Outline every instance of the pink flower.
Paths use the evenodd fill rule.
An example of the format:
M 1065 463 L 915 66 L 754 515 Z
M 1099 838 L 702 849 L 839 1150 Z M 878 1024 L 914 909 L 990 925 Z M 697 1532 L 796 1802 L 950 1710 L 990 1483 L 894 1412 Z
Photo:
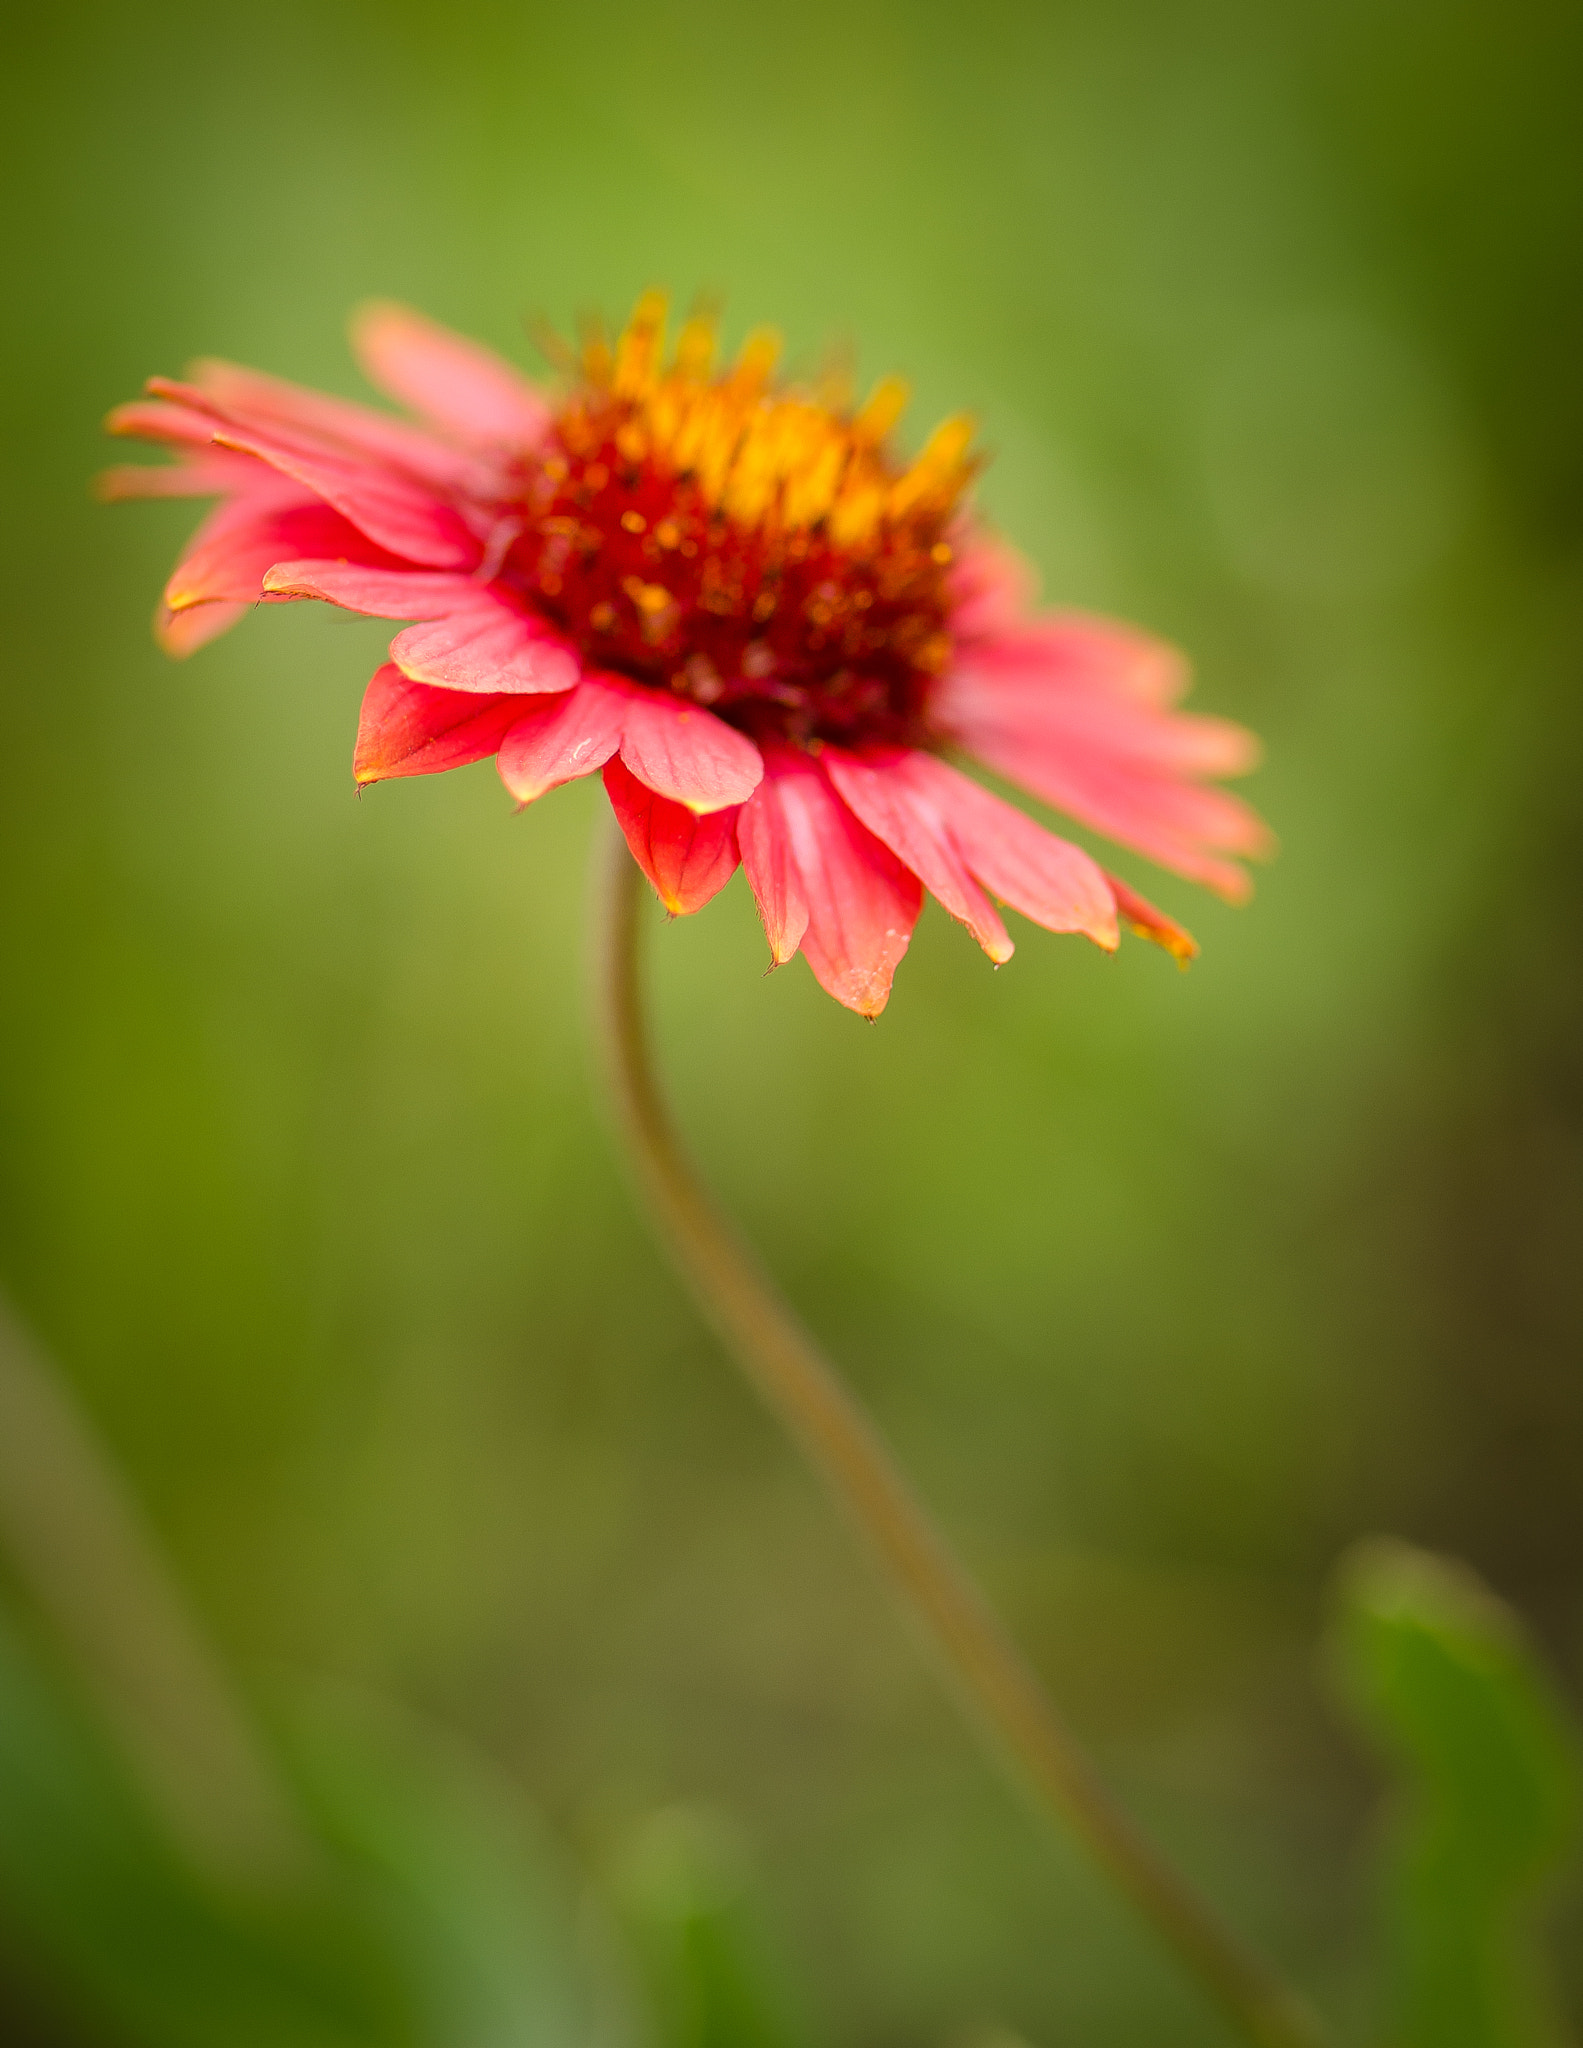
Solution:
M 1122 921 L 1185 960 L 1197 949 L 1186 932 L 1094 862 L 949 763 L 962 751 L 1074 818 L 1234 900 L 1249 888 L 1238 858 L 1267 851 L 1266 828 L 1210 779 L 1252 766 L 1255 743 L 1239 726 L 1174 710 L 1188 678 L 1176 652 L 1134 628 L 1074 612 L 1033 612 L 1027 571 L 962 508 L 974 469 L 967 421 L 946 421 L 909 467 L 892 457 L 887 438 L 906 393 L 890 379 L 855 413 L 831 396 L 772 384 L 774 337 L 755 334 L 730 370 L 713 374 L 713 327 L 691 319 L 665 362 L 662 299 L 646 296 L 615 346 L 589 338 L 557 403 L 492 354 L 397 306 L 369 307 L 354 324 L 363 369 L 420 424 L 214 361 L 111 415 L 111 430 L 169 445 L 173 465 L 111 471 L 108 496 L 218 496 L 166 588 L 156 631 L 170 653 L 184 655 L 226 630 L 251 603 L 311 598 L 406 623 L 366 689 L 353 764 L 359 783 L 452 768 L 489 755 L 521 804 L 597 769 L 634 854 L 672 913 L 695 912 L 744 866 L 777 964 L 801 951 L 824 989 L 863 1015 L 881 1011 L 928 889 L 998 963 L 1014 950 L 995 904 L 1114 950 Z

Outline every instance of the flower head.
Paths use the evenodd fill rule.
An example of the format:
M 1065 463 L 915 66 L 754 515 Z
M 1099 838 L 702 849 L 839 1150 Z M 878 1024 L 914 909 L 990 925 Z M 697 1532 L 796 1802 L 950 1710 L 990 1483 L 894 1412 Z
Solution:
M 169 652 L 185 655 L 223 631 L 254 602 L 313 598 L 406 623 L 366 691 L 353 763 L 358 783 L 446 769 L 491 755 L 520 803 L 597 769 L 634 854 L 672 913 L 696 911 L 743 865 L 778 965 L 801 951 L 828 992 L 868 1016 L 882 1009 L 927 888 L 999 963 L 1013 948 L 992 898 L 1053 931 L 1078 932 L 1113 950 L 1123 922 L 1186 959 L 1196 948 L 1182 929 L 1096 863 L 950 764 L 960 751 L 1100 832 L 1236 900 L 1248 891 L 1239 858 L 1266 851 L 1267 832 L 1249 808 L 1208 781 L 1250 767 L 1255 745 L 1240 727 L 1174 710 L 1187 676 L 1176 652 L 1133 628 L 1074 612 L 1035 612 L 1022 563 L 974 521 L 964 502 L 975 467 L 970 421 L 949 419 L 907 465 L 889 441 L 907 394 L 890 378 L 857 410 L 837 391 L 777 385 L 775 337 L 761 331 L 719 372 L 712 321 L 693 317 L 666 354 L 664 300 L 647 294 L 614 345 L 589 335 L 556 402 L 491 353 L 395 305 L 365 309 L 353 337 L 366 374 L 418 423 L 215 361 L 111 414 L 111 430 L 167 444 L 174 464 L 109 472 L 108 496 L 211 495 L 219 499 L 168 582 L 155 629 Z

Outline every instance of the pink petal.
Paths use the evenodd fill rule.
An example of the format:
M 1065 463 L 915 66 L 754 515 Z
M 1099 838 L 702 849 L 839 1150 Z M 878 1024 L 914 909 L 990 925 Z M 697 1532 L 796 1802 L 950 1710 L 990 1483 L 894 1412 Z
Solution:
M 277 559 L 264 579 L 264 587 L 269 595 L 292 598 L 320 599 L 358 613 L 393 619 L 430 620 L 477 605 L 482 587 L 472 578 L 448 573 L 379 566 L 342 559 Z
M 1081 932 L 1108 951 L 1120 943 L 1113 897 L 1107 878 L 1086 852 L 1055 835 L 936 756 L 914 751 L 902 763 L 898 775 L 933 803 L 968 870 L 998 899 L 1051 932 Z
M 105 420 L 106 431 L 116 435 L 152 440 L 176 451 L 179 459 L 170 467 L 119 466 L 101 474 L 96 486 L 99 495 L 106 500 L 163 496 L 211 495 L 254 488 L 273 474 L 257 459 L 213 446 L 214 419 L 188 405 L 147 398 L 114 408 Z
M 930 709 L 942 725 L 963 734 L 983 729 L 1035 737 L 1052 748 L 1083 748 L 1146 768 L 1187 776 L 1243 775 L 1257 765 L 1260 750 L 1253 734 L 1229 720 L 1170 711 L 1119 696 L 1054 669 L 997 668 L 982 647 L 964 652 L 937 692 Z
M 417 479 L 360 455 L 290 433 L 232 422 L 212 403 L 214 444 L 253 456 L 297 481 L 332 505 L 377 544 L 424 567 L 471 569 L 481 557 L 481 544 L 448 501 Z M 204 411 L 207 402 L 202 391 L 155 378 L 150 389 Z
M 952 610 L 952 631 L 961 642 L 1021 621 L 1036 596 L 1037 580 L 1032 567 L 1021 554 L 1004 541 L 968 527 L 952 536 L 955 558 L 948 576 Z
M 1044 801 L 1185 876 L 1201 882 L 1235 902 L 1245 900 L 1252 887 L 1243 869 L 1210 849 L 1260 856 L 1269 850 L 1270 836 L 1255 812 L 1225 792 L 1091 759 L 1085 760 L 1009 735 L 978 731 L 971 736 L 971 750 L 990 767 L 1017 782 Z
M 362 703 L 354 760 L 354 775 L 360 786 L 393 777 L 432 773 L 462 766 L 495 753 L 508 729 L 522 717 L 521 698 L 513 694 L 488 697 L 434 688 L 408 680 L 394 664 L 386 663 L 372 677 Z
M 141 399 L 117 406 L 105 417 L 105 431 L 117 436 L 145 439 L 176 447 L 204 448 L 213 441 L 214 420 L 205 407 L 195 407 L 183 400 Z
M 922 889 L 916 877 L 864 828 L 835 793 L 816 761 L 777 749 L 762 785 L 761 828 L 783 841 L 782 857 L 793 874 L 808 917 L 800 948 L 821 985 L 842 1004 L 866 1016 L 878 1016 L 887 1001 L 895 968 L 907 948 L 921 905 Z
M 983 671 L 1006 675 L 1031 674 L 1045 683 L 1062 683 L 1162 709 L 1179 700 L 1190 683 L 1190 671 L 1184 656 L 1169 643 L 1126 623 L 1075 611 L 1053 611 L 1016 623 L 1008 622 L 963 648 L 963 661 Z
M 903 862 L 952 916 L 964 924 L 997 965 L 1010 958 L 1014 948 L 1002 922 L 971 877 L 956 848 L 947 823 L 927 783 L 910 781 L 905 774 L 906 755 L 895 750 L 863 757 L 827 745 L 819 757 L 835 789 L 859 820 Z
M 607 761 L 603 773 L 607 794 L 633 855 L 673 916 L 696 912 L 724 886 L 737 867 L 736 811 L 727 809 L 700 815 L 653 792 L 630 772 L 618 757 Z
M 224 633 L 239 621 L 251 608 L 247 603 L 217 602 L 193 607 L 176 613 L 162 603 L 156 610 L 154 629 L 156 641 L 164 652 L 177 659 L 185 658 Z
M 1117 909 L 1135 933 L 1160 945 L 1174 956 L 1184 969 L 1199 952 L 1198 944 L 1186 930 L 1114 876 L 1107 874 L 1106 879 L 1113 893 Z
M 1201 777 L 1243 771 L 1257 758 L 1253 738 L 1228 721 L 1185 716 L 1167 708 L 1185 682 L 1185 667 L 1171 649 L 1127 627 L 1068 613 L 997 631 L 963 647 L 930 704 L 935 719 L 968 751 L 1046 801 L 1176 870 L 1239 900 L 1248 893 L 1248 879 L 1231 855 L 1260 858 L 1272 849 L 1271 835 L 1250 807 L 1221 790 L 1205 787 Z
M 391 641 L 391 657 L 411 679 L 455 690 L 485 692 L 562 693 L 579 681 L 580 665 L 569 649 L 549 637 L 546 627 L 488 586 L 477 585 L 467 607 L 407 628 Z
M 766 756 L 766 775 L 752 796 L 736 813 L 739 853 L 763 921 L 774 967 L 783 965 L 797 953 L 807 927 L 809 912 L 789 834 L 784 828 L 779 800 L 775 793 L 776 776 L 770 756 Z
M 270 436 L 222 427 L 216 433 L 217 445 L 254 455 L 314 491 L 380 546 L 419 565 L 437 568 L 472 568 L 479 559 L 481 546 L 450 505 L 415 483 L 352 459 L 300 450 Z
M 168 497 L 214 496 L 243 491 L 260 476 L 271 474 L 256 459 L 217 449 L 210 449 L 200 456 L 160 466 L 117 465 L 100 473 L 95 480 L 95 494 L 105 502 Z
M 362 308 L 353 320 L 352 339 L 355 354 L 371 383 L 460 441 L 517 450 L 540 442 L 549 423 L 550 410 L 545 400 L 517 370 L 491 351 L 398 304 L 377 301 Z
M 522 804 L 532 802 L 552 788 L 601 768 L 618 749 L 626 707 L 620 695 L 594 681 L 584 681 L 568 694 L 525 710 L 507 733 L 499 748 L 498 770 L 509 791 Z
M 464 488 L 476 477 L 476 467 L 466 457 L 408 421 L 229 362 L 210 358 L 194 366 L 192 385 L 235 426 L 278 430 L 332 444 L 342 452 L 398 468 L 441 489 Z
M 620 751 L 628 768 L 653 791 L 702 814 L 741 804 L 756 788 L 763 774 L 762 757 L 753 742 L 706 710 L 656 691 L 632 685 L 623 688 L 627 704 Z
M 215 510 L 199 528 L 166 586 L 165 601 L 173 611 L 212 601 L 258 602 L 264 594 L 264 573 L 284 557 L 332 552 L 377 557 L 380 553 L 356 528 L 318 499 L 305 496 L 297 485 L 277 481 L 273 497 L 259 492 L 230 500 Z

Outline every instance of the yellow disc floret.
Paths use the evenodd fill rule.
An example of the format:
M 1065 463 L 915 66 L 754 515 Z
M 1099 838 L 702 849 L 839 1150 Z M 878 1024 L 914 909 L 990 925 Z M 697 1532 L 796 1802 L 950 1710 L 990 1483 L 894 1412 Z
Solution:
M 780 338 L 766 329 L 751 334 L 730 367 L 715 373 L 716 325 L 706 313 L 686 321 L 666 361 L 664 297 L 646 293 L 613 348 L 597 330 L 586 334 L 552 439 L 524 479 L 525 517 L 506 569 L 578 642 L 589 661 L 698 700 L 748 730 L 806 742 L 820 737 L 922 739 L 929 683 L 949 655 L 949 533 L 973 469 L 970 420 L 947 420 L 908 468 L 891 458 L 886 442 L 907 401 L 906 384 L 887 377 L 855 412 L 829 392 L 774 384 Z

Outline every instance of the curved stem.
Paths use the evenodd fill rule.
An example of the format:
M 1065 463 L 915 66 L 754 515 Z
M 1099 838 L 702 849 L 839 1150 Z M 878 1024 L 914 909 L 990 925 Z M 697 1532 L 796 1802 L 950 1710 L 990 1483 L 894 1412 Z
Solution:
M 653 1224 L 716 1334 L 878 1556 L 900 1597 L 932 1646 L 964 1707 L 1016 1768 L 1039 1803 L 1067 1826 L 1247 2040 L 1264 2048 L 1315 2048 L 1320 2036 L 1304 2007 L 1180 1880 L 1112 1799 L 1032 1672 L 935 1526 L 873 1424 L 701 1186 L 676 1137 L 655 1079 L 640 987 L 638 944 L 647 888 L 612 820 L 596 855 L 592 951 L 594 1013 L 618 1132 Z

